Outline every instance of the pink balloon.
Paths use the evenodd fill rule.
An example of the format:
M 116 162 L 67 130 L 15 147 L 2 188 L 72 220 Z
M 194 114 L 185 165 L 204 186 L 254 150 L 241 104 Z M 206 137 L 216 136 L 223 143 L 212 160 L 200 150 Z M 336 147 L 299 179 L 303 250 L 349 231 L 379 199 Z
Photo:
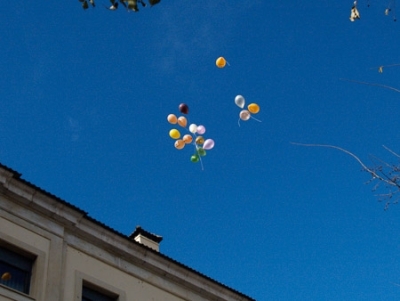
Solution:
M 203 125 L 199 125 L 197 128 L 197 133 L 201 135 L 203 135 L 206 131 L 205 127 Z
M 242 110 L 239 115 L 241 120 L 245 121 L 249 120 L 251 116 L 250 115 L 249 111 L 245 110 Z
M 203 147 L 203 149 L 208 150 L 212 149 L 213 148 L 215 144 L 214 140 L 210 139 L 208 139 L 204 142 Z

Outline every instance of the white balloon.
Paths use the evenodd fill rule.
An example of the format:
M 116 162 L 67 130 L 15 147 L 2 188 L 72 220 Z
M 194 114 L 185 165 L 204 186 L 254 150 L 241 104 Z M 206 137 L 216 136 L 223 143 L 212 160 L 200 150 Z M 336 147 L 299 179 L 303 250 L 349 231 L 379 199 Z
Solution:
M 197 129 L 197 125 L 195 124 L 191 124 L 189 127 L 189 131 L 194 134 L 196 133 Z
M 241 108 L 244 108 L 245 104 L 245 100 L 243 96 L 241 95 L 237 95 L 235 98 L 235 104 Z

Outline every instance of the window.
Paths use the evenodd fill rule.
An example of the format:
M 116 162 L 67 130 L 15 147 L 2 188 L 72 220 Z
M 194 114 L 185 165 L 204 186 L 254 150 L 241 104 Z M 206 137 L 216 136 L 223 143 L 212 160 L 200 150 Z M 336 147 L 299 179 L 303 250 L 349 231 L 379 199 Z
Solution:
M 127 301 L 126 292 L 117 287 L 116 287 L 109 283 L 97 278 L 79 271 L 75 271 L 75 296 L 74 300 L 89 301 Z
M 110 293 L 106 293 L 105 291 L 101 291 L 91 287 L 84 285 L 82 289 L 82 301 L 117 301 L 119 297 L 114 294 Z
M 34 257 L 23 253 L 24 252 L 15 251 L 11 249 L 0 246 L 0 284 L 4 285 L 29 295 L 30 288 L 31 276 Z

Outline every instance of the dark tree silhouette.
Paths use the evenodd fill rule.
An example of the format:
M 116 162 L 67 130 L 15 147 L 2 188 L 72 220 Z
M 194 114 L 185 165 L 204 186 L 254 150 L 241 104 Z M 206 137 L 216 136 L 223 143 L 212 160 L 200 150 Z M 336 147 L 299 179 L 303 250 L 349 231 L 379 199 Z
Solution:
M 136 12 L 139 11 L 138 7 L 138 3 L 139 3 L 144 7 L 146 7 L 146 3 L 142 0 L 110 0 L 111 4 L 111 6 L 106 8 L 110 10 L 115 10 L 118 8 L 119 4 L 123 5 L 127 10 L 134 11 Z M 82 4 L 83 9 L 87 9 L 89 8 L 89 4 L 93 7 L 95 7 L 95 0 L 79 0 Z M 151 7 L 152 6 L 156 4 L 157 4 L 162 0 L 148 0 Z
M 385 6 L 384 14 L 387 16 L 392 16 L 394 22 L 395 20 L 396 22 L 396 1 L 394 0 L 389 0 L 386 7 Z M 351 8 L 350 17 L 350 21 L 354 22 L 356 20 L 361 19 L 360 13 L 358 9 L 358 2 L 359 1 L 355 0 Z M 370 7 L 370 2 L 371 1 L 367 0 L 367 7 Z

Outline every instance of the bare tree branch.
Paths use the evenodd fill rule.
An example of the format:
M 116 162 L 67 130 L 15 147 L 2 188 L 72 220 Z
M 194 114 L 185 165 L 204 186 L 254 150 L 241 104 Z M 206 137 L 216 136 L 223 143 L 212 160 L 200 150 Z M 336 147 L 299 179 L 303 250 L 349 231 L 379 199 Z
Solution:
M 365 85 L 381 87 L 387 89 L 400 93 L 400 90 L 393 87 L 382 84 L 376 83 L 363 82 L 361 81 L 346 79 L 341 79 L 339 80 L 346 81 L 361 84 Z
M 397 157 L 400 158 L 400 155 L 399 155 L 384 145 L 383 146 L 384 148 Z
M 293 142 L 291 142 L 291 144 L 303 146 L 312 147 L 323 147 L 336 149 L 341 151 L 351 156 L 358 161 L 362 168 L 368 172 L 375 178 L 379 178 L 379 174 L 378 176 L 374 171 L 369 168 L 355 155 L 349 151 L 339 147 L 338 146 L 321 144 L 308 144 Z
M 371 69 L 378 69 L 378 71 L 379 73 L 383 73 L 383 68 L 387 68 L 392 67 L 400 66 L 400 64 L 393 64 L 389 65 L 382 65 L 378 67 L 370 68 Z
M 311 147 L 322 147 L 335 149 L 345 153 L 354 158 L 361 166 L 363 170 L 369 173 L 373 177 L 366 183 L 369 183 L 375 180 L 380 181 L 373 187 L 373 191 L 377 190 L 380 186 L 379 183 L 384 183 L 388 191 L 377 195 L 379 201 L 386 200 L 385 207 L 386 211 L 391 203 L 398 203 L 399 199 L 398 198 L 394 199 L 393 197 L 400 192 L 400 165 L 389 164 L 379 158 L 374 157 L 372 158 L 379 162 L 379 164 L 375 163 L 373 168 L 369 167 L 361 161 L 361 159 L 351 152 L 347 150 L 337 146 L 324 144 L 308 144 L 293 142 L 291 144 L 302 146 Z M 400 156 L 388 148 L 384 146 L 389 152 L 399 158 Z

